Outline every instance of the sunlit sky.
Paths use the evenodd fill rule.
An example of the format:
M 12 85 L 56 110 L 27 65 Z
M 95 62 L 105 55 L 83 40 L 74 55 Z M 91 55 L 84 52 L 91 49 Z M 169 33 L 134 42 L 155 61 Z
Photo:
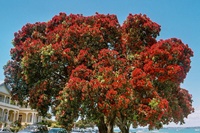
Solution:
M 4 81 L 3 67 L 7 62 L 10 58 L 10 49 L 13 47 L 11 43 L 14 37 L 14 33 L 21 29 L 23 25 L 27 23 L 46 22 L 56 15 L 61 12 L 65 12 L 67 14 L 82 14 L 86 16 L 94 15 L 96 12 L 104 14 L 116 14 L 121 25 L 129 13 L 136 14 L 146 14 L 153 21 L 158 23 L 161 27 L 161 31 L 160 36 L 156 39 L 165 39 L 175 37 L 180 39 L 191 48 L 194 52 L 194 57 L 192 57 L 191 69 L 182 85 L 182 87 L 188 90 L 193 97 L 193 105 L 195 108 L 195 113 L 189 116 L 184 126 L 200 126 L 200 92 L 199 85 L 200 81 L 199 77 L 200 71 L 200 0 L 143 0 L 131 0 L 127 1 L 117 0 L 70 0 L 5 0 L 0 0 L 0 54 L 0 83 Z

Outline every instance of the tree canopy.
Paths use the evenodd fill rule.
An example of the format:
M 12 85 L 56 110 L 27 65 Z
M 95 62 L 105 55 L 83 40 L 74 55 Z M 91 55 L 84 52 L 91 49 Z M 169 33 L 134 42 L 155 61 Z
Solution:
M 146 15 L 138 14 L 134 15 L 130 14 L 121 26 L 119 23 L 116 15 L 106 15 L 97 13 L 92 16 L 88 16 L 60 13 L 47 22 L 38 22 L 34 24 L 26 24 L 22 29 L 15 33 L 13 42 L 14 48 L 11 49 L 11 55 L 12 59 L 5 66 L 5 82 L 11 86 L 13 99 L 19 101 L 28 100 L 31 107 L 38 110 L 40 114 L 45 115 L 51 106 L 58 121 L 69 129 L 73 127 L 73 122 L 80 117 L 83 119 L 89 119 L 97 124 L 101 133 L 112 133 L 114 125 L 118 125 L 122 132 L 127 132 L 131 124 L 135 127 L 148 125 L 150 129 L 157 128 L 161 128 L 163 124 L 168 124 L 172 122 L 183 124 L 186 117 L 193 112 L 192 101 L 192 97 L 187 90 L 180 87 L 190 69 L 191 57 L 194 55 L 191 49 L 179 39 L 173 38 L 157 41 L 156 38 L 161 30 L 160 25 L 150 20 Z

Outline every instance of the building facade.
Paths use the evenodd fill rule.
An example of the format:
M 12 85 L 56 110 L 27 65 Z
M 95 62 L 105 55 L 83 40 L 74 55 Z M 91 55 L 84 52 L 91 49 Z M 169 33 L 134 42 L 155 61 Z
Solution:
M 16 121 L 18 121 L 23 125 L 27 124 L 31 124 L 36 123 L 41 121 L 41 117 L 39 116 L 37 111 L 33 109 L 31 109 L 29 105 L 25 106 L 24 105 L 22 106 L 18 105 L 17 102 L 12 101 L 11 98 L 10 90 L 8 88 L 3 82 L 1 85 L 0 83 L 0 122 L 3 124 L 10 124 Z

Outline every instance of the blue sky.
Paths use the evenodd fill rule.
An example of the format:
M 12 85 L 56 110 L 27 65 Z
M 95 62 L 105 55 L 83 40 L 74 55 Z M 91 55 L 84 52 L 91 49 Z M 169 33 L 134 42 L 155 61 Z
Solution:
M 191 69 L 182 85 L 182 87 L 187 89 L 193 96 L 193 105 L 196 110 L 194 114 L 190 115 L 186 122 L 185 126 L 198 125 L 200 126 L 200 96 L 199 81 L 198 77 L 200 73 L 200 28 L 200 0 L 192 0 L 194 1 L 186 0 L 166 0 L 131 0 L 127 1 L 117 0 L 113 1 L 105 0 L 65 0 L 0 0 L 0 6 L 1 4 L 0 13 L 0 56 L 0 82 L 4 81 L 3 67 L 10 58 L 10 49 L 13 47 L 11 43 L 14 37 L 14 33 L 21 29 L 26 23 L 45 22 L 49 20 L 55 15 L 59 14 L 60 12 L 64 12 L 67 14 L 73 13 L 74 14 L 82 14 L 86 16 L 93 15 L 97 12 L 105 14 L 116 14 L 120 23 L 122 24 L 124 20 L 125 20 L 129 13 L 136 14 L 140 13 L 145 14 L 150 17 L 152 21 L 156 22 L 161 25 L 161 31 L 160 35 L 157 39 L 165 39 L 175 37 L 180 39 L 191 48 L 194 52 L 194 56 L 192 59 Z

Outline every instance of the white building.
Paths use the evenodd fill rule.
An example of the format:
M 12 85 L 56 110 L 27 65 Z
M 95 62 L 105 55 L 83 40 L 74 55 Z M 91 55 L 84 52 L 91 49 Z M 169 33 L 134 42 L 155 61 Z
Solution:
M 1 123 L 5 123 L 10 124 L 18 120 L 23 125 L 27 124 L 31 124 L 36 123 L 41 121 L 41 117 L 39 116 L 37 111 L 33 109 L 31 109 L 28 105 L 27 107 L 23 106 L 19 106 L 16 102 L 11 101 L 11 98 L 10 91 L 7 86 L 3 83 L 1 84 L 0 85 L 0 121 Z

